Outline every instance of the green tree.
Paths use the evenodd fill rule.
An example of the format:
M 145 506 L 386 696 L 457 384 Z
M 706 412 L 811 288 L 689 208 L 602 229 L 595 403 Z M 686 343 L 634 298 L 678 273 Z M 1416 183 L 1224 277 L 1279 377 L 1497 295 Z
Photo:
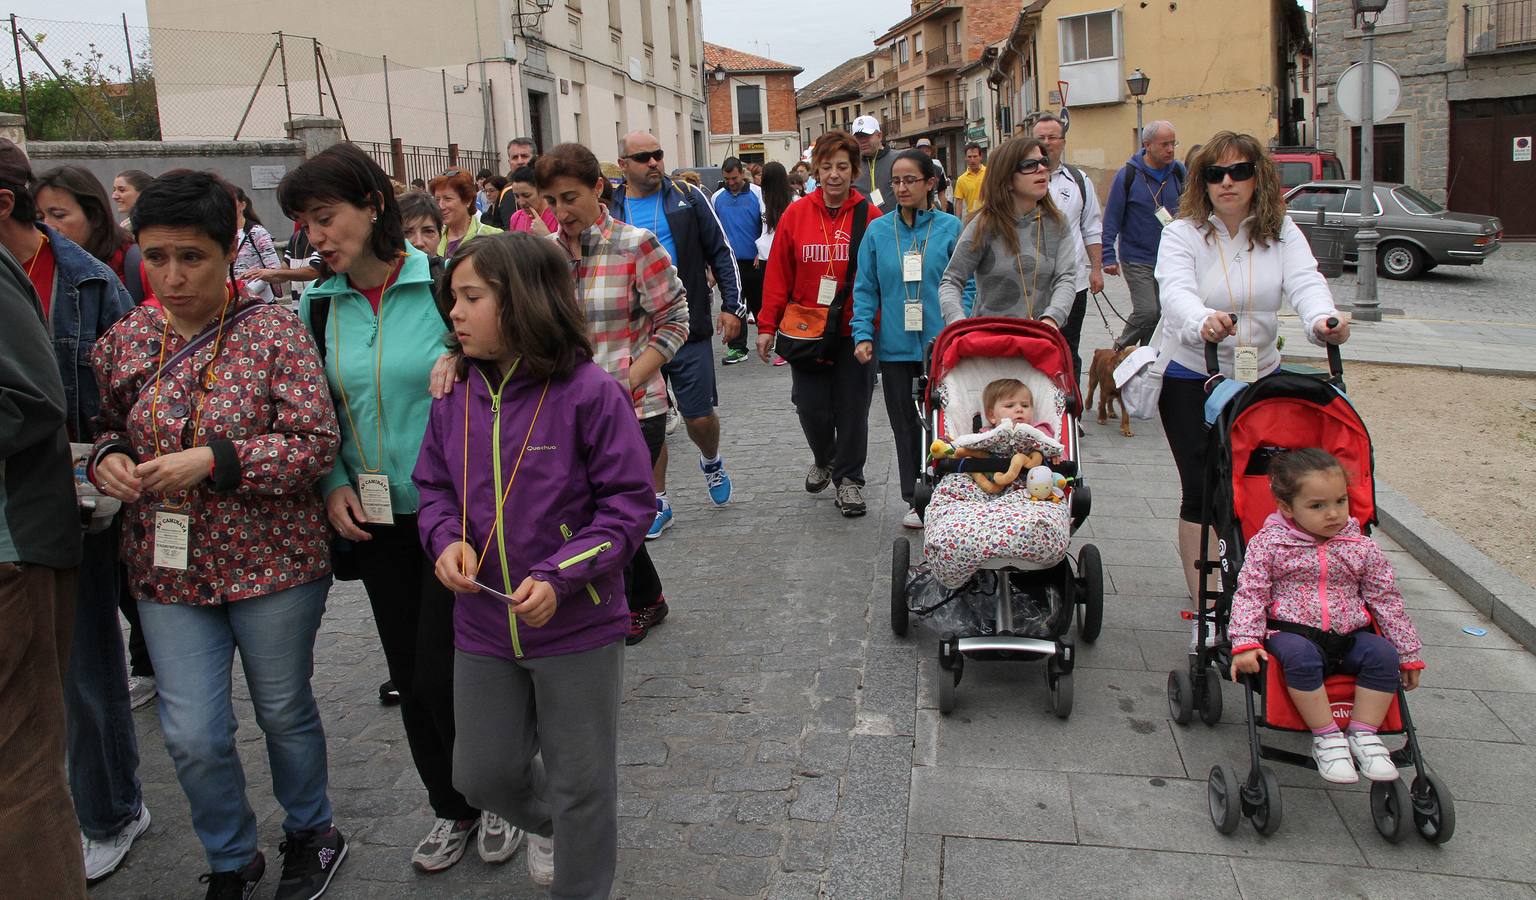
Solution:
M 32 71 L 26 74 L 26 93 L 29 137 L 36 140 L 161 140 L 153 72 L 146 47 L 139 50 L 132 75 L 123 72 L 120 66 L 106 63 L 104 55 L 93 42 L 86 51 L 61 59 L 50 59 L 59 73 L 58 77 L 47 71 Z M 14 76 L 0 75 L 0 111 L 22 113 L 21 88 Z M 39 48 L 46 52 L 46 33 L 30 35 Z M 23 58 L 33 53 L 23 41 Z

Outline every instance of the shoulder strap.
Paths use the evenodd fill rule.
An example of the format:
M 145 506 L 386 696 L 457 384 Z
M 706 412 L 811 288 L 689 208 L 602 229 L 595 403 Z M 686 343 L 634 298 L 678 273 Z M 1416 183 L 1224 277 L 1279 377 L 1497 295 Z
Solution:
M 323 369 L 326 358 L 326 324 L 332 300 L 331 296 L 326 295 L 311 298 L 308 325 L 317 347 L 321 364 Z
M 1087 195 L 1085 179 L 1081 171 L 1075 167 L 1068 164 L 1065 167 L 1078 188 L 1082 199 L 1082 205 L 1080 208 L 1080 229 L 1085 226 L 1086 218 Z
M 141 305 L 145 299 L 142 265 L 142 256 L 138 243 L 129 245 L 125 251 L 123 260 L 124 282 L 124 287 L 128 291 L 135 306 Z

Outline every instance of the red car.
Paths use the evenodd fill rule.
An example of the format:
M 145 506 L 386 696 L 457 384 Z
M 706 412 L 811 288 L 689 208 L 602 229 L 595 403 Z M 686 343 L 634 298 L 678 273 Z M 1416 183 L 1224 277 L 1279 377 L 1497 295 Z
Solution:
M 1305 182 L 1325 180 L 1343 180 L 1345 176 L 1341 161 L 1334 152 L 1313 147 L 1276 147 L 1270 153 L 1276 165 L 1284 189 L 1288 190 Z

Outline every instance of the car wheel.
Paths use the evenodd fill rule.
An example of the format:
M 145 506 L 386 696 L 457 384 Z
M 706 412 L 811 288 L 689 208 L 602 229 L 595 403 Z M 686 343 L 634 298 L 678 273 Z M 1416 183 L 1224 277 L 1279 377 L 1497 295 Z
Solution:
M 1417 277 L 1424 271 L 1426 262 L 1423 252 L 1413 245 L 1404 243 L 1387 243 L 1378 248 L 1378 272 L 1385 277 L 1396 280 L 1409 280 Z

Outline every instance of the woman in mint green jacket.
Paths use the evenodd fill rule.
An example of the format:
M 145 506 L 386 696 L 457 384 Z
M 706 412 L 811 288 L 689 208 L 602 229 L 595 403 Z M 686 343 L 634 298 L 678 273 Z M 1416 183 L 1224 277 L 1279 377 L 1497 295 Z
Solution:
M 871 221 L 860 245 L 853 297 L 854 309 L 851 322 L 856 358 L 861 362 L 878 359 L 885 405 L 894 432 L 902 498 L 911 505 L 922 460 L 922 422 L 912 395 L 913 384 L 922 373 L 924 349 L 945 326 L 938 297 L 939 284 L 963 228 L 959 219 L 930 206 L 938 175 L 933 161 L 919 149 L 899 153 L 892 165 L 892 186 L 899 212 Z M 908 528 L 921 528 L 922 522 L 914 508 L 902 520 Z
M 316 334 L 342 437 L 336 465 L 319 483 L 331 525 L 352 547 L 350 553 L 370 600 L 392 683 L 399 693 L 405 736 L 437 820 L 413 853 L 412 866 L 429 873 L 456 864 L 478 829 L 478 853 L 488 862 L 503 862 L 515 852 L 523 834 L 498 817 L 474 809 L 453 785 L 453 597 L 433 576 L 434 562 L 421 547 L 417 523 L 420 500 L 412 476 L 430 415 L 429 373 L 443 352 L 447 328 L 435 304 L 430 258 L 406 243 L 399 208 L 387 175 L 365 154 L 350 144 L 337 144 L 287 174 L 278 189 L 284 212 L 304 226 L 321 263 L 321 277 L 302 295 L 300 315 Z

